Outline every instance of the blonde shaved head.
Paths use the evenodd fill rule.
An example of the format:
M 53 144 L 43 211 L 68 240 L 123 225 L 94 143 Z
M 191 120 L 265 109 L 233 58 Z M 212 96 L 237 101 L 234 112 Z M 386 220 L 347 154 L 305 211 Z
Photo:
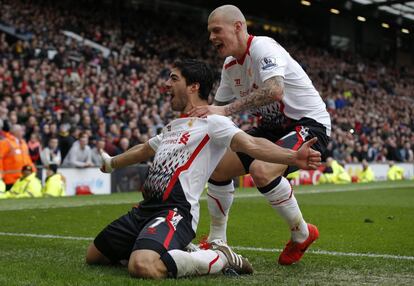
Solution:
M 245 28 L 246 26 L 246 20 L 243 14 L 238 7 L 237 7 L 233 5 L 224 5 L 217 8 L 211 12 L 208 18 L 208 22 L 209 21 L 213 18 L 218 17 L 227 22 L 232 24 L 232 23 L 240 21 L 243 25 Z
M 233 5 L 223 5 L 213 10 L 208 17 L 208 24 L 207 29 L 210 34 L 209 39 L 216 48 L 218 52 L 222 57 L 233 56 L 237 58 L 242 58 L 246 50 L 249 36 L 247 29 L 246 20 L 239 8 Z

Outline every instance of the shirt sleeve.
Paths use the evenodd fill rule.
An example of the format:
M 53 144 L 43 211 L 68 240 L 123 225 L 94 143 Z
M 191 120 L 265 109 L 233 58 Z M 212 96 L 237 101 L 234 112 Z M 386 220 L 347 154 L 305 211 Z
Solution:
M 162 135 L 162 133 L 158 135 L 151 138 L 148 142 L 151 148 L 155 151 L 157 151 L 158 148 L 162 140 L 163 133 Z
M 280 76 L 285 77 L 286 70 L 288 62 L 287 60 L 288 54 L 277 42 L 265 40 L 264 39 L 259 42 L 257 46 L 252 53 L 252 57 L 256 60 L 256 67 L 259 71 L 259 74 L 262 81 L 263 82 L 272 77 L 276 76 Z
M 223 146 L 230 147 L 231 141 L 234 135 L 238 133 L 243 131 L 237 127 L 228 117 L 217 115 L 212 115 L 207 117 L 208 121 L 208 132 L 213 141 L 217 144 Z
M 223 66 L 220 83 L 215 95 L 215 100 L 221 102 L 228 102 L 235 98 L 235 96 L 231 87 L 231 83 L 229 79 L 228 75 L 224 67 L 225 66 Z

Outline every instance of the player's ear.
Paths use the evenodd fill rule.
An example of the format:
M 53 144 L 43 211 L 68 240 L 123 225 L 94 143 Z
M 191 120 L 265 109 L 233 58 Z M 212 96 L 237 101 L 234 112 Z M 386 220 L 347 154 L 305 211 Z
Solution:
M 234 23 L 234 27 L 236 31 L 241 31 L 243 28 L 243 23 L 240 21 L 235 21 Z
M 200 87 L 200 84 L 198 83 L 195 83 L 191 84 L 191 91 L 194 92 L 198 91 Z

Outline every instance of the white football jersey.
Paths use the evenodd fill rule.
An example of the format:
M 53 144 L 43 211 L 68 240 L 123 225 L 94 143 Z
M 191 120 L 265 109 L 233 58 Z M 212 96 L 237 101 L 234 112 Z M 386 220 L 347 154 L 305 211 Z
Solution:
M 250 92 L 263 86 L 264 82 L 268 79 L 275 76 L 280 76 L 284 78 L 284 95 L 281 105 L 277 102 L 251 111 L 252 114 L 260 115 L 264 126 L 279 126 L 283 124 L 286 116 L 292 119 L 298 120 L 304 117 L 312 118 L 326 127 L 327 135 L 330 136 L 331 124 L 330 116 L 326 109 L 326 105 L 313 85 L 311 80 L 302 68 L 281 45 L 271 38 L 262 36 L 249 36 L 248 45 L 245 56 L 239 61 L 233 57 L 227 57 L 224 63 L 222 73 L 220 85 L 215 96 L 215 100 L 222 102 L 226 102 L 246 96 Z
M 217 115 L 212 115 L 205 118 L 187 117 L 174 120 L 164 127 L 161 134 L 150 139 L 148 144 L 156 151 L 154 159 L 147 178 L 144 184 L 144 200 L 140 205 L 141 209 L 155 210 L 177 208 L 191 214 L 192 226 L 195 233 L 199 219 L 199 199 L 209 178 L 228 148 L 234 135 L 241 131 L 229 118 Z

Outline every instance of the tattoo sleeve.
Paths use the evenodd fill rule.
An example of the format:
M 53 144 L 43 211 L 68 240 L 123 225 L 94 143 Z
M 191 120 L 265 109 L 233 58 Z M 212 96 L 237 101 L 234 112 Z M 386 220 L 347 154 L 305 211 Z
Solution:
M 284 84 L 283 77 L 279 76 L 274 77 L 270 78 L 264 82 L 264 86 L 260 89 L 252 91 L 246 96 L 242 98 L 238 99 L 231 103 L 225 106 L 225 111 L 227 115 L 233 114 L 267 105 L 276 101 L 281 101 L 283 97 Z

